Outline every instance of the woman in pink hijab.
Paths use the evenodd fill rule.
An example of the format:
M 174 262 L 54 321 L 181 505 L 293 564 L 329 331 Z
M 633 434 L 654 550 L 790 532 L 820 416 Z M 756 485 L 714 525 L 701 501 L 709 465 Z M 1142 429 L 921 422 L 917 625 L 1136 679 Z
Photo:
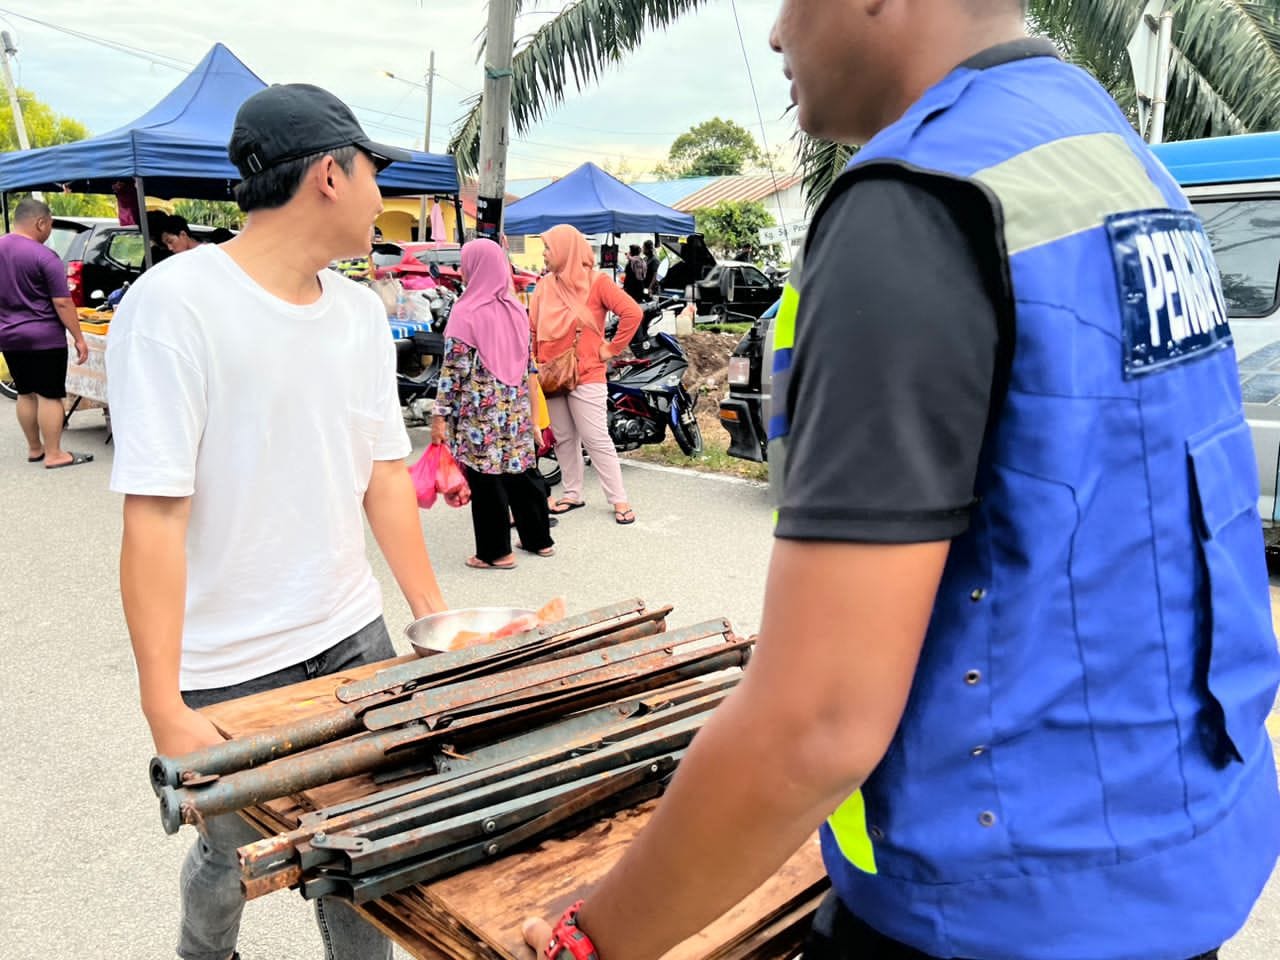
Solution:
M 481 238 L 464 244 L 461 254 L 461 272 L 466 288 L 452 310 L 445 331 L 445 355 L 434 411 L 432 441 L 447 444 L 464 470 L 471 489 L 471 506 L 476 552 L 466 563 L 475 569 L 510 569 L 517 565 L 512 551 L 509 516 L 514 519 L 521 549 L 547 558 L 554 553 L 547 500 L 531 474 L 536 462 L 535 435 L 529 389 L 531 363 L 529 318 L 513 291 L 511 267 L 503 250 L 493 241 Z

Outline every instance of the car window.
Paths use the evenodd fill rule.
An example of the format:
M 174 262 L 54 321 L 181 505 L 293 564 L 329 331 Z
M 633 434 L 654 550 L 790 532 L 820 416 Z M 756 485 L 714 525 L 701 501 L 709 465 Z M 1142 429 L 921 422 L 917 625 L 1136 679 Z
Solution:
M 73 228 L 55 226 L 50 236 L 46 241 L 46 246 L 50 247 L 60 258 L 64 258 L 73 240 L 81 231 Z
M 741 267 L 740 272 L 741 281 L 745 286 L 756 287 L 763 287 L 768 286 L 768 281 L 762 272 L 753 267 Z
M 140 269 L 144 260 L 144 243 L 140 232 L 119 232 L 112 236 L 108 246 L 106 256 L 118 264 L 131 268 Z
M 724 268 L 720 266 L 716 266 L 708 273 L 704 279 L 707 282 L 718 282 Z
M 1280 198 L 1252 198 L 1246 199 L 1196 202 L 1193 207 L 1203 220 L 1222 276 L 1223 290 L 1230 316 L 1234 318 L 1262 317 L 1271 313 L 1277 304 L 1277 280 L 1280 275 Z

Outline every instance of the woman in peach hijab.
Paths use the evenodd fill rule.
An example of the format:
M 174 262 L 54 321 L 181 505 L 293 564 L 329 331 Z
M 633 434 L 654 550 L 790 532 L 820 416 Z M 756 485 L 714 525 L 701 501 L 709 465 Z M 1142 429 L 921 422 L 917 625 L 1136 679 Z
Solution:
M 589 454 L 617 523 L 625 525 L 636 521 L 626 494 L 617 453 L 607 430 L 606 362 L 625 350 L 644 316 L 636 302 L 604 274 L 594 270 L 595 256 L 585 237 L 573 226 L 559 225 L 543 234 L 545 262 L 550 272 L 537 285 L 530 308 L 537 363 L 544 364 L 574 347 L 576 337 L 577 386 L 571 392 L 547 396 L 558 461 L 563 471 L 564 493 L 551 507 L 552 514 L 566 513 L 584 505 L 582 492 L 584 476 L 583 446 Z M 608 310 L 620 316 L 619 328 L 611 341 L 605 339 L 605 317 Z

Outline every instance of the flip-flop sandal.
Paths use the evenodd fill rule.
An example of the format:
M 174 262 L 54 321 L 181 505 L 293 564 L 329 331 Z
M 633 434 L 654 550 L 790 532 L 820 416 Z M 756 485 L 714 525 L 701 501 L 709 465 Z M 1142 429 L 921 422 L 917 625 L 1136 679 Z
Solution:
M 465 561 L 466 566 L 473 569 L 486 570 L 511 570 L 516 568 L 516 563 L 513 559 L 510 563 L 487 563 L 478 559 L 477 557 L 473 556 Z
M 45 458 L 45 454 L 42 454 L 36 457 L 28 457 L 27 460 L 28 463 L 37 463 L 42 462 Z
M 66 462 L 57 464 L 46 464 L 44 469 L 56 469 L 84 464 L 93 461 L 94 457 L 92 454 L 76 453 L 72 453 L 72 459 Z
M 549 508 L 549 512 L 553 515 L 560 515 L 586 506 L 585 502 L 565 499 L 562 498 L 556 501 L 555 507 Z
M 535 554 L 540 557 L 547 558 L 554 556 L 555 552 L 554 546 L 549 547 L 538 550 L 531 550 L 525 547 L 522 543 L 518 543 L 517 548 L 525 553 Z
M 615 522 L 620 525 L 629 525 L 635 522 L 636 518 L 634 512 L 630 509 L 620 511 L 614 510 Z

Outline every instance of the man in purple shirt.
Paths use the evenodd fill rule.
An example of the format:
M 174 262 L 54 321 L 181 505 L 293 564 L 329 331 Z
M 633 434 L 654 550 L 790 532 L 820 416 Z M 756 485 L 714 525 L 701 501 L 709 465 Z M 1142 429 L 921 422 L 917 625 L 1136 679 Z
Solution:
M 43 244 L 52 233 L 52 212 L 45 203 L 28 197 L 16 206 L 12 232 L 0 237 L 0 346 L 18 392 L 17 416 L 29 446 L 28 462 L 44 462 L 47 469 L 71 466 L 93 460 L 92 455 L 63 451 L 60 446 L 64 417 L 63 401 L 68 360 L 67 331 L 71 332 L 79 363 L 86 363 L 88 350 L 69 291 L 64 266 L 57 254 Z

